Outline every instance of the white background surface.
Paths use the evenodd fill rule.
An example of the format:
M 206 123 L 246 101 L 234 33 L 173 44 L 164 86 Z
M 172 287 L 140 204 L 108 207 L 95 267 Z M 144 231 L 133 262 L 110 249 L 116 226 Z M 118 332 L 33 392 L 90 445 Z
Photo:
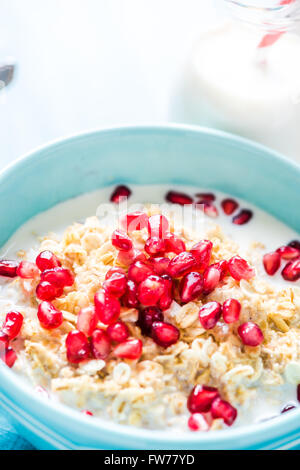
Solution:
M 13 84 L 0 92 L 0 167 L 37 146 L 55 138 L 92 128 L 124 123 L 162 122 L 170 120 L 170 102 L 177 78 L 191 47 L 202 31 L 214 25 L 223 16 L 217 0 L 0 0 L 0 62 L 11 55 L 17 62 L 17 71 Z

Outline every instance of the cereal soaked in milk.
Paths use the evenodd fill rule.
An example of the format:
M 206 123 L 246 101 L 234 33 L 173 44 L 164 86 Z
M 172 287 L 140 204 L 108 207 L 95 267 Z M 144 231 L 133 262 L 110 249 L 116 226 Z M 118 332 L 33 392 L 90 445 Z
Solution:
M 217 192 L 182 186 L 133 186 L 102 189 L 62 203 L 30 220 L 16 232 L 1 250 L 0 273 L 0 308 L 2 325 L 0 340 L 2 360 L 47 399 L 58 400 L 87 414 L 124 424 L 149 428 L 188 432 L 206 431 L 248 424 L 269 419 L 298 407 L 300 396 L 300 236 L 269 215 L 245 202 Z

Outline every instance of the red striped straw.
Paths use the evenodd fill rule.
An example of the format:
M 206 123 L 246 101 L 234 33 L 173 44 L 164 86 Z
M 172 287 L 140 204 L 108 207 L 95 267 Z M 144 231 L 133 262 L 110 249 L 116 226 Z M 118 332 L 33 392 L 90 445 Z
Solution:
M 277 32 L 265 34 L 262 39 L 258 45 L 258 48 L 263 48 L 268 47 L 274 44 L 280 37 L 280 36 L 284 34 L 284 32 L 283 31 L 279 31 Z M 280 3 L 280 5 L 286 5 L 294 2 L 296 0 L 281 0 Z

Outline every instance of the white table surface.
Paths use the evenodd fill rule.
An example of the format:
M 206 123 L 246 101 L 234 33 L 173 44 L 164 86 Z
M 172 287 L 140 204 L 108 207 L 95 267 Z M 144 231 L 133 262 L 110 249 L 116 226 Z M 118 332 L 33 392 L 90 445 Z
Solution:
M 214 25 L 223 16 L 217 0 L 18 0 L 0 0 L 0 62 L 11 56 L 15 59 L 17 66 L 14 82 L 0 93 L 0 168 L 26 152 L 53 139 L 88 129 L 119 124 L 170 121 L 170 103 L 176 80 L 189 51 L 202 30 Z

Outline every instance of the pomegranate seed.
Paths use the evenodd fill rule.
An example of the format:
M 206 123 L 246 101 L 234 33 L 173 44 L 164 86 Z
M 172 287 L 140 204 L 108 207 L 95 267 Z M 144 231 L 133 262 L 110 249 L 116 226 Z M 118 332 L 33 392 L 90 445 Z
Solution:
M 178 278 L 183 276 L 192 270 L 196 265 L 196 261 L 194 257 L 191 253 L 187 252 L 182 252 L 173 258 L 170 262 L 168 270 L 168 274 L 172 277 Z
M 0 356 L 1 360 L 6 363 L 7 366 L 11 368 L 12 368 L 14 364 L 17 359 L 17 356 L 15 352 L 11 347 L 7 347 L 3 353 L 1 350 Z
M 110 340 L 113 341 L 120 343 L 124 341 L 128 338 L 129 334 L 129 330 L 126 324 L 120 321 L 116 323 L 111 325 L 107 328 L 106 332 Z
M 121 297 L 125 293 L 127 285 L 127 279 L 126 274 L 125 274 L 121 272 L 115 272 L 110 274 L 108 278 L 104 281 L 103 286 L 104 290 L 110 294 L 116 296 L 117 298 Z
M 149 236 L 151 237 L 164 238 L 167 231 L 168 231 L 169 225 L 168 219 L 163 215 L 161 215 L 157 214 L 150 217 L 148 221 L 148 228 Z
M 297 399 L 299 403 L 300 401 L 300 384 L 298 384 L 297 387 Z
M 160 298 L 165 292 L 165 284 L 162 278 L 156 275 L 151 275 L 144 280 L 138 287 L 138 298 L 141 304 L 145 306 L 152 306 L 156 305 Z
M 36 264 L 40 271 L 44 271 L 50 269 L 61 266 L 61 262 L 59 260 L 57 256 L 50 251 L 48 250 L 42 252 L 37 256 L 36 260 Z
M 299 256 L 300 258 L 300 250 L 299 250 L 296 248 L 289 246 L 283 246 L 279 248 L 276 251 L 280 256 L 282 259 L 287 260 L 293 260 L 298 258 Z
M 96 327 L 98 322 L 98 318 L 97 315 L 93 306 L 89 306 L 89 307 L 82 308 L 79 312 L 77 318 L 77 329 L 82 332 L 88 337 L 91 336 Z
M 129 308 L 137 308 L 139 304 L 138 297 L 138 287 L 133 281 L 129 280 L 128 279 L 127 284 L 126 291 L 122 299 L 123 305 Z
M 46 329 L 54 329 L 59 327 L 63 322 L 63 315 L 61 311 L 57 310 L 54 306 L 54 305 L 47 301 L 44 301 L 39 304 L 38 311 L 37 315 L 42 327 Z
M 239 206 L 239 204 L 233 199 L 229 198 L 222 200 L 221 205 L 223 210 L 226 215 L 231 215 Z
M 135 249 L 133 249 L 127 252 L 123 251 L 119 251 L 117 258 L 118 263 L 128 266 L 136 261 L 146 261 L 146 256 L 142 251 Z
M 72 286 L 74 283 L 74 277 L 70 270 L 65 268 L 60 267 L 56 267 L 54 268 L 49 270 L 45 270 L 41 275 L 41 281 L 46 281 L 58 287 L 64 288 L 64 287 L 68 286 Z
M 109 278 L 115 273 L 120 273 L 126 275 L 126 271 L 123 268 L 119 267 L 112 267 L 114 268 L 110 268 L 107 272 L 105 276 L 105 280 L 111 279 Z
M 170 232 L 165 234 L 165 240 L 166 252 L 172 252 L 176 254 L 180 254 L 182 252 L 186 251 L 186 247 L 185 244 L 182 239 L 173 233 Z
M 202 275 L 197 272 L 190 272 L 183 277 L 180 284 L 180 296 L 182 303 L 186 303 L 196 299 L 196 298 L 200 296 L 203 290 L 203 279 Z
M 0 263 L 0 276 L 9 277 L 9 278 L 13 278 L 17 276 L 17 270 L 19 263 L 15 261 L 9 260 L 1 260 Z
M 21 261 L 17 269 L 17 275 L 20 277 L 24 279 L 32 279 L 36 277 L 40 274 L 39 270 L 35 264 L 31 262 L 27 261 Z
M 166 196 L 166 200 L 169 202 L 176 204 L 184 205 L 193 203 L 193 199 L 188 195 L 184 193 L 173 191 L 169 191 Z
M 179 330 L 174 325 L 165 322 L 159 321 L 152 324 L 151 332 L 151 336 L 154 342 L 160 346 L 164 348 L 168 348 L 170 346 L 174 344 L 179 340 L 180 334 Z
M 293 409 L 296 409 L 296 406 L 293 404 L 288 404 L 284 406 L 281 410 L 281 414 L 282 414 L 289 411 Z
M 222 418 L 227 425 L 230 426 L 233 424 L 237 416 L 237 411 L 231 404 L 224 400 L 218 397 L 213 402 L 211 407 L 211 411 L 213 418 L 217 419 L 218 418 Z
M 300 241 L 298 240 L 294 240 L 292 241 L 287 245 L 290 246 L 299 250 L 300 252 Z
M 116 187 L 112 194 L 110 198 L 110 201 L 114 203 L 120 203 L 125 198 L 129 198 L 131 194 L 131 190 L 126 186 L 124 185 L 120 185 Z
M 148 215 L 143 212 L 137 211 L 126 215 L 120 219 L 120 227 L 127 232 L 129 232 L 138 231 L 148 227 Z
M 255 347 L 259 345 L 264 341 L 264 337 L 262 332 L 258 325 L 252 322 L 247 322 L 242 324 L 241 324 L 238 329 L 238 333 L 244 345 L 251 346 Z
M 131 265 L 128 271 L 128 278 L 138 284 L 145 280 L 150 275 L 154 274 L 152 268 L 148 265 L 145 263 L 141 261 L 137 261 Z
M 155 322 L 159 322 L 163 321 L 163 314 L 160 308 L 156 307 L 148 307 L 143 310 L 140 310 L 137 324 L 141 329 L 141 330 L 144 335 L 150 335 L 151 331 L 152 325 Z
M 207 431 L 209 430 L 209 426 L 207 421 L 203 414 L 199 413 L 195 413 L 191 415 L 188 421 L 188 426 L 191 431 Z
M 219 395 L 219 391 L 215 388 L 202 385 L 196 385 L 192 390 L 188 398 L 187 405 L 188 410 L 192 413 L 196 413 L 207 412 L 210 410 L 212 403 Z
M 279 253 L 277 252 L 270 252 L 272 253 L 268 253 L 263 256 L 263 263 L 266 273 L 270 275 L 274 275 L 277 271 L 279 269 L 280 265 L 281 258 Z
M 226 260 L 222 260 L 210 266 L 214 266 L 212 267 L 219 269 L 220 273 L 220 280 L 223 280 L 225 276 L 229 274 L 228 269 L 228 263 Z
M 160 297 L 158 304 L 161 310 L 166 310 L 170 307 L 173 300 L 172 296 L 173 292 L 173 282 L 171 277 L 166 274 L 165 274 L 161 276 L 165 285 L 165 290 L 164 294 Z
M 132 338 L 128 338 L 128 339 L 121 343 L 115 347 L 113 353 L 116 357 L 133 360 L 137 359 L 141 356 L 142 352 L 142 347 L 143 345 L 141 340 Z
M 108 325 L 116 322 L 119 317 L 120 313 L 120 302 L 113 296 L 109 293 L 104 290 L 99 290 L 95 295 L 94 300 L 96 313 L 99 319 L 103 324 Z
M 207 295 L 213 291 L 217 286 L 221 278 L 221 269 L 213 265 L 211 265 L 206 269 L 205 270 L 203 276 L 203 291 L 205 295 Z
M 12 311 L 7 313 L 2 329 L 3 329 L 3 333 L 7 335 L 10 339 L 14 339 L 19 333 L 21 329 L 23 322 L 23 315 L 20 313 L 16 311 Z
M 252 211 L 247 209 L 242 209 L 237 215 L 233 217 L 232 222 L 237 225 L 242 225 L 250 221 L 253 216 L 253 215 Z
M 237 256 L 232 257 L 228 262 L 228 269 L 230 274 L 234 279 L 239 281 L 242 279 L 248 280 L 254 277 L 255 276 L 255 272 L 254 268 L 250 266 L 246 260 L 237 255 Z
M 81 413 L 86 415 L 89 416 L 93 416 L 93 413 L 91 411 L 87 410 L 82 410 Z
M 47 301 L 51 301 L 58 297 L 60 297 L 63 293 L 63 288 L 59 287 L 57 287 L 47 281 L 43 281 L 38 284 L 38 285 L 36 289 L 36 295 L 38 299 Z
M 100 329 L 95 329 L 97 330 L 94 330 L 91 336 L 91 350 L 94 358 L 104 360 L 107 358 L 110 352 L 111 347 L 111 343 L 109 337 L 106 333 L 106 332 Z
M 144 248 L 147 254 L 151 256 L 160 255 L 164 254 L 164 253 L 166 249 L 165 242 L 162 238 L 155 237 L 151 237 L 147 239 L 147 240 Z
M 119 230 L 115 230 L 112 235 L 112 245 L 116 248 L 121 251 L 129 251 L 133 248 L 133 244 L 131 239 L 129 237 L 126 232 Z
M 170 264 L 170 259 L 166 257 L 156 257 L 154 258 L 149 258 L 148 262 L 156 274 L 161 275 L 165 274 L 168 272 L 169 262 Z
M 4 348 L 7 348 L 9 343 L 10 338 L 9 337 L 7 334 L 2 331 L 0 331 L 0 353 L 3 352 Z
M 190 251 L 196 260 L 197 263 L 197 267 L 201 270 L 202 270 L 206 269 L 209 265 L 211 257 L 213 245 L 211 241 L 207 240 L 202 240 L 193 246 Z
M 293 281 L 291 282 L 298 281 L 300 278 L 300 259 L 299 259 L 292 261 L 288 262 L 284 268 L 281 273 L 283 278 L 288 281 Z
M 241 309 L 241 305 L 239 301 L 235 299 L 227 299 L 223 304 L 223 308 L 222 312 L 224 321 L 228 324 L 233 323 L 239 320 Z
M 207 330 L 214 328 L 221 316 L 222 308 L 220 303 L 215 301 L 212 301 L 207 303 L 199 309 L 199 319 L 202 326 Z
M 200 199 L 200 201 L 212 202 L 215 201 L 216 198 L 214 194 L 212 193 L 198 193 L 197 192 L 196 197 Z
M 71 363 L 77 364 L 89 358 L 90 356 L 90 345 L 87 338 L 84 333 L 79 331 L 74 330 L 69 332 L 66 339 L 66 352 L 68 361 Z

